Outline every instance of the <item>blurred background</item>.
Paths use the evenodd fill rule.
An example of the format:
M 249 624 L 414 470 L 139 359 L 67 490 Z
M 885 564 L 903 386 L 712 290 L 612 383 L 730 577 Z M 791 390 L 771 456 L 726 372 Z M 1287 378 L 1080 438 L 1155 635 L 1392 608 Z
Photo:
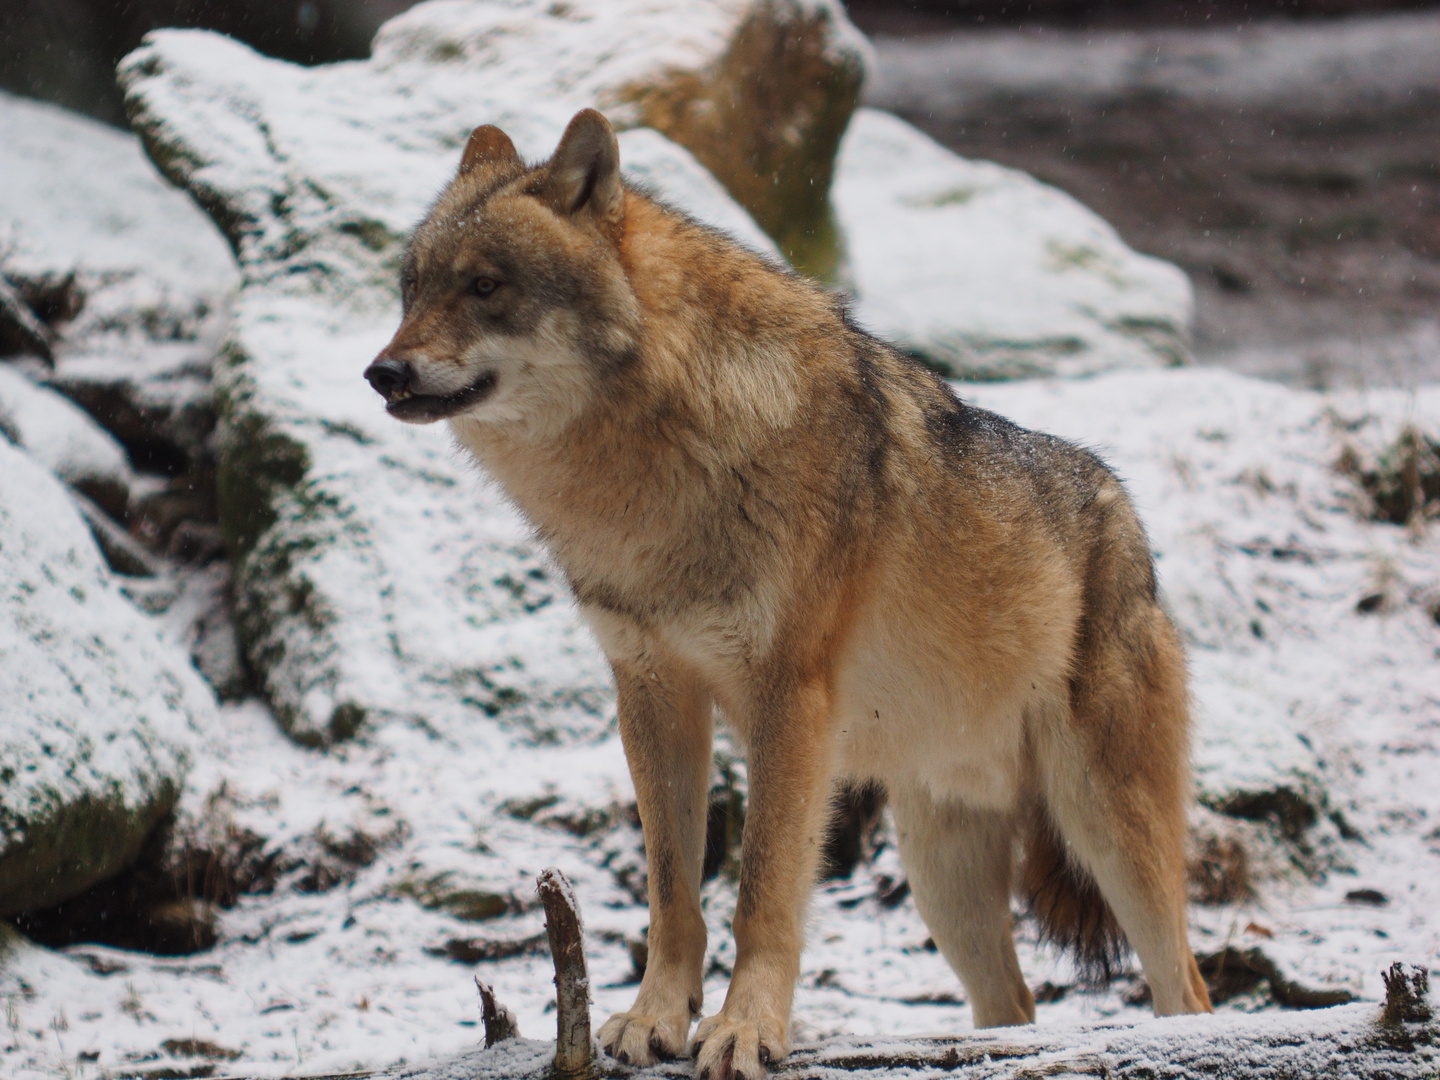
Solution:
M 866 92 L 871 104 L 894 110 L 958 153 L 1016 166 L 1068 191 L 1114 224 L 1130 246 L 1178 263 L 1193 280 L 1197 293 L 1196 359 L 1301 386 L 1410 385 L 1440 377 L 1440 29 L 1440 5 L 1412 0 L 851 0 L 849 14 L 875 41 L 880 65 Z M 266 53 L 308 64 L 363 57 L 379 24 L 411 5 L 406 0 L 5 0 L 0 87 L 64 105 L 116 125 L 126 122 L 113 66 L 155 26 L 202 26 L 232 35 Z
M 374 34 L 384 21 L 414 5 L 415 0 L 6 0 L 0 49 L 0 88 L 61 104 L 111 123 L 124 124 L 123 105 L 112 75 L 119 59 L 137 46 L 146 32 L 159 27 L 202 27 L 231 35 L 267 54 L 309 64 L 366 57 Z M 1175 27 L 1232 29 L 1269 21 L 1314 21 L 1440 7 L 1432 0 L 854 0 L 846 5 L 852 19 L 867 33 L 884 37 L 932 36 L 1005 27 L 1123 29 Z

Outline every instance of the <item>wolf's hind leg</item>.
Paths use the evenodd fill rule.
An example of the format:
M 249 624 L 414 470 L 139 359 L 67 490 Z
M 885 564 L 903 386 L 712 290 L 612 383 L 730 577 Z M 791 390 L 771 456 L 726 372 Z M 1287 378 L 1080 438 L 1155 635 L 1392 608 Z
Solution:
M 895 786 L 889 792 L 897 827 L 900 852 L 917 906 L 942 954 L 960 977 L 970 998 L 976 1027 L 1013 1025 L 1034 1022 L 1034 999 L 1022 976 L 1014 947 L 1010 900 L 1015 821 L 1012 814 L 972 809 L 956 803 L 938 803 L 918 786 Z
M 1111 641 L 1090 644 L 1071 694 L 1070 715 L 1037 728 L 1036 752 L 1049 815 L 1077 866 L 1091 876 L 1139 958 L 1152 991 L 1156 1015 L 1212 1011 L 1207 991 L 1188 943 L 1184 851 L 1189 783 L 1186 692 L 1183 657 L 1173 629 L 1159 607 L 1152 607 Z
M 646 848 L 650 919 L 647 965 L 635 1003 L 629 1011 L 612 1016 L 600 1030 L 599 1039 L 606 1051 L 623 1063 L 644 1067 L 663 1057 L 680 1057 L 686 1052 L 690 1024 L 702 1007 L 702 970 L 707 936 L 699 902 L 704 847 L 712 737 L 711 700 L 694 682 L 680 673 L 631 671 L 616 664 L 619 726 L 636 793 Z

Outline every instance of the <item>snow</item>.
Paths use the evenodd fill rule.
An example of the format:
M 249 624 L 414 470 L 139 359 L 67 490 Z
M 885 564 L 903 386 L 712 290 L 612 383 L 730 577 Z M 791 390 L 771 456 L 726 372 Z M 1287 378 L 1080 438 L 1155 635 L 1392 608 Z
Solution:
M 0 709 L 0 912 L 24 910 L 16 905 L 42 897 L 57 901 L 119 870 L 178 795 L 199 729 L 210 721 L 215 700 L 182 652 L 158 635 L 155 625 L 120 594 L 76 508 L 54 476 L 6 441 L 0 445 Z M 54 854 L 55 837 L 68 835 L 67 855 Z M 85 829 L 113 829 L 99 843 Z
M 0 364 L 0 429 L 64 482 L 81 489 L 110 488 L 122 511 L 134 476 L 124 450 L 114 438 L 82 410 L 60 394 L 32 382 L 15 367 Z
M 784 1063 L 785 1075 L 812 1080 L 839 1080 L 859 1074 L 887 1078 L 951 1077 L 961 1068 L 967 1080 L 1048 1076 L 1073 1077 L 1101 1075 L 1118 1079 L 1163 1076 L 1371 1076 L 1413 1080 L 1429 1078 L 1437 1055 L 1420 1032 L 1395 1033 L 1389 1038 L 1376 1030 L 1374 1006 L 1350 1006 L 1315 1014 L 1250 1017 L 1153 1019 L 1132 1025 L 1071 1023 L 1044 1029 L 1012 1029 L 975 1033 L 965 1037 L 885 1038 L 838 1037 L 820 1047 L 799 1049 Z M 398 1080 L 514 1080 L 551 1075 L 554 1043 L 516 1039 L 426 1066 L 402 1067 L 381 1075 Z M 663 1063 L 650 1068 L 624 1072 L 637 1078 L 692 1076 L 688 1063 Z
M 54 319 L 59 338 L 51 371 L 34 365 L 28 372 L 103 418 L 120 441 L 147 448 L 166 443 L 180 454 L 199 456 L 214 424 L 211 391 L 211 365 L 227 326 L 229 300 L 239 281 L 234 256 L 209 217 L 159 175 L 135 136 L 51 105 L 0 93 L 0 144 L 5 146 L 4 168 L 0 168 L 0 268 L 8 278 L 43 291 L 69 294 L 74 316 Z M 75 435 L 81 425 L 68 421 L 65 429 L 91 447 L 87 454 L 113 458 L 92 435 Z M 116 505 L 100 499 L 112 513 L 124 508 L 112 484 Z
M 1177 267 L 1130 251 L 1108 224 L 1069 196 L 1018 171 L 957 156 L 898 118 L 868 108 L 856 112 L 840 149 L 832 197 L 845 236 L 857 300 L 856 315 L 865 327 L 959 376 L 996 379 L 1042 375 L 1083 376 L 1114 368 L 1174 365 L 1185 361 L 1193 304 L 1189 280 Z
M 56 282 L 73 273 L 85 303 L 66 336 L 95 350 L 136 347 L 155 339 L 192 339 L 204 332 L 216 313 L 216 298 L 224 298 L 235 285 L 234 263 L 218 230 L 185 194 L 166 184 L 142 151 L 138 138 L 54 106 L 0 92 L 0 145 L 5 146 L 5 165 L 0 171 L 0 264 L 8 276 Z

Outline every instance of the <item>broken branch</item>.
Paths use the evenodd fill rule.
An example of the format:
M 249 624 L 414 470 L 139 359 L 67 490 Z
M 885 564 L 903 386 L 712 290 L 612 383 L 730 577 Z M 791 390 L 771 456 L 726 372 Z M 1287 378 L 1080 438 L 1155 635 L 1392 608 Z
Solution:
M 593 1074 L 593 1051 L 590 1022 L 590 988 L 583 948 L 583 926 L 572 886 L 560 870 L 553 867 L 542 872 L 538 878 L 537 887 L 546 915 L 546 929 L 554 965 L 557 994 L 557 1039 L 554 1066 L 557 1073 L 567 1077 L 585 1077 Z
M 517 1021 L 509 1009 L 499 1003 L 491 986 L 480 979 L 477 974 L 474 980 L 481 999 L 481 1010 L 485 1036 L 485 1046 L 488 1048 L 503 1040 L 520 1037 Z

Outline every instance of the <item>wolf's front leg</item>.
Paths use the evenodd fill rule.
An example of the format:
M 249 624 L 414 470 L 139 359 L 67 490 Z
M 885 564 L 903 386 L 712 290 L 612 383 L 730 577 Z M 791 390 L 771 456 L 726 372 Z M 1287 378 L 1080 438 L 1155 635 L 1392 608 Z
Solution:
M 610 1017 L 598 1035 L 604 1049 L 622 1063 L 642 1066 L 685 1053 L 690 1023 L 701 1010 L 706 933 L 699 902 L 704 850 L 712 737 L 711 700 L 691 679 L 679 673 L 615 664 L 620 730 L 636 793 L 646 849 L 650 919 L 647 966 L 632 1010 Z
M 697 1076 L 702 1080 L 757 1079 L 765 1076 L 766 1064 L 782 1057 L 789 1051 L 789 1019 L 802 946 L 805 908 L 819 862 L 823 830 L 829 817 L 832 770 L 829 728 L 830 697 L 824 685 L 818 682 L 786 688 L 761 705 L 748 727 L 749 796 L 742 842 L 740 887 L 734 923 L 737 956 L 726 1001 L 720 1013 L 701 1021 L 693 1042 Z

